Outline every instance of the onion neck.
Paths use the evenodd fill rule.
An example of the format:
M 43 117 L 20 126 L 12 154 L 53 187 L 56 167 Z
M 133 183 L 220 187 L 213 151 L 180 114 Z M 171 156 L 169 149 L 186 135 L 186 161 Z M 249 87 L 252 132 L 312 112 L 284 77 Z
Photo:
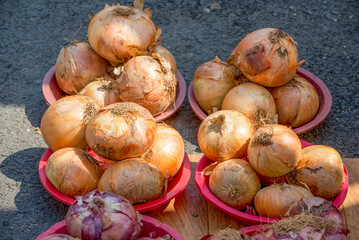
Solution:
M 259 135 L 254 138 L 251 144 L 252 148 L 253 147 L 261 145 L 268 146 L 268 145 L 272 145 L 274 143 L 271 140 L 271 139 L 273 136 L 273 128 L 271 127 L 270 126 L 269 131 L 262 130 L 262 131 Z
M 221 114 L 217 117 L 213 118 L 210 122 L 210 124 L 208 128 L 211 132 L 212 131 L 221 133 L 223 124 L 224 124 L 225 120 L 225 115 L 223 114 Z
M 94 103 L 86 103 L 83 119 L 83 121 L 86 125 L 87 123 L 97 112 L 97 110 Z

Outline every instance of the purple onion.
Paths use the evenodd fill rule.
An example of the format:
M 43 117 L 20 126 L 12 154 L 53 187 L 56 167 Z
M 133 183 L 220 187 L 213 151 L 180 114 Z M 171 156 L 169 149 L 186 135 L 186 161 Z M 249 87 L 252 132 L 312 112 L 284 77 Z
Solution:
M 42 240 L 80 240 L 77 238 L 75 238 L 69 235 L 63 234 L 51 234 L 41 239 Z

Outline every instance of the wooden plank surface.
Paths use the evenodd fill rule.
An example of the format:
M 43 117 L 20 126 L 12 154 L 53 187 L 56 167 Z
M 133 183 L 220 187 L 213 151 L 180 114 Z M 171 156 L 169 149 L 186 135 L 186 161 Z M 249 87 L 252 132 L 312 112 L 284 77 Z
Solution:
M 191 178 L 189 183 L 185 190 L 177 198 L 172 200 L 165 210 L 161 213 L 152 213 L 149 215 L 160 221 L 167 224 L 176 230 L 187 240 L 198 240 L 207 234 L 211 234 L 220 229 L 228 227 L 239 229 L 246 226 L 219 210 L 204 199 L 196 188 L 194 178 L 194 174 L 197 164 L 202 156 L 202 154 L 190 154 L 189 156 L 191 163 Z M 343 204 L 340 208 L 341 211 L 344 215 L 348 227 L 350 231 L 350 239 L 353 240 L 359 239 L 359 159 L 348 158 L 343 160 L 347 168 L 349 177 L 349 189 L 348 194 Z

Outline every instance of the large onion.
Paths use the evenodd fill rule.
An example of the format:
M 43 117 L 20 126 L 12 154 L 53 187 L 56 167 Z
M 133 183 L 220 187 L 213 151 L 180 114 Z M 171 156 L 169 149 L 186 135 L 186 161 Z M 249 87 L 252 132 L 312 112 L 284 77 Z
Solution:
M 236 111 L 228 110 L 222 110 L 209 115 L 201 124 L 198 133 L 198 142 L 202 151 L 206 156 L 208 158 L 213 161 L 222 161 L 234 158 L 241 158 L 246 156 L 248 144 L 255 131 L 251 122 L 245 115 Z
M 58 100 L 47 109 L 42 118 L 41 123 L 41 132 L 44 140 L 51 150 L 55 151 L 65 147 L 73 147 L 85 149 L 87 145 L 85 137 L 86 126 L 91 117 L 96 114 L 99 108 L 94 100 L 86 96 L 75 95 L 64 97 Z
M 86 140 L 89 146 L 94 152 L 100 156 L 114 160 L 119 160 L 132 157 L 137 157 L 147 151 L 152 144 L 156 133 L 156 123 L 153 117 L 146 109 L 135 103 L 124 103 L 115 103 L 102 108 L 96 116 L 92 118 L 87 127 L 86 132 Z
M 297 70 L 297 68 L 305 62 L 304 60 L 298 63 L 298 55 L 295 43 L 290 35 L 288 35 L 282 31 L 274 28 L 263 28 L 246 35 L 237 46 L 235 50 L 235 63 L 243 74 L 251 81 L 267 87 L 273 87 L 280 86 L 290 81 L 293 77 Z
M 62 48 L 59 54 L 57 59 L 55 72 L 56 76 L 56 80 L 60 88 L 65 92 L 69 94 L 75 94 L 79 92 L 85 86 L 96 78 L 105 75 L 109 63 L 95 52 L 87 42 L 73 42 L 66 46 Z
M 261 175 L 269 177 L 278 177 L 286 174 L 293 170 L 297 165 L 301 156 L 301 144 L 297 135 L 291 130 L 285 126 L 281 125 L 268 125 L 258 129 L 252 138 L 248 148 L 248 159 L 252 167 Z
M 164 58 L 168 60 L 169 61 L 173 72 L 176 73 L 177 73 L 177 64 L 175 59 L 171 52 L 169 50 L 162 46 L 157 46 L 153 52 L 156 55 Z
M 218 164 L 213 170 L 210 176 L 209 181 L 209 187 L 211 192 L 219 199 L 223 202 L 232 207 L 239 210 L 246 208 L 246 206 L 251 205 L 257 192 L 260 190 L 261 186 L 260 181 L 256 173 L 247 161 L 239 159 L 232 159 Z
M 161 171 L 156 167 L 150 163 L 148 163 L 142 159 L 138 158 L 131 158 L 116 163 L 110 166 L 104 173 L 100 179 L 98 185 L 98 190 L 107 192 L 111 192 L 124 197 L 132 204 L 145 202 L 156 199 L 162 195 L 165 189 L 165 179 Z

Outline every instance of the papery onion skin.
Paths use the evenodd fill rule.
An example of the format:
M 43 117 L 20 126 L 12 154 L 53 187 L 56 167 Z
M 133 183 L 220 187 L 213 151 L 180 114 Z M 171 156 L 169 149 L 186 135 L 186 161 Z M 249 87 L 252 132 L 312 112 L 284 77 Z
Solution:
M 248 158 L 249 162 L 256 172 L 267 177 L 277 177 L 282 176 L 290 172 L 297 166 L 301 156 L 301 144 L 297 135 L 290 129 L 285 126 L 273 124 L 274 125 L 269 125 L 259 128 L 254 135 L 251 140 L 248 147 Z
M 160 170 L 152 164 L 147 162 L 140 158 L 131 158 L 119 162 L 110 166 L 104 173 L 98 183 L 98 190 L 106 192 L 111 192 L 124 197 L 132 204 L 148 202 L 157 198 L 163 194 L 165 186 L 164 184 L 165 178 Z
M 50 234 L 43 238 L 40 239 L 43 240 L 79 240 L 79 238 L 75 238 L 69 235 L 65 234 Z
M 211 174 L 209 178 L 209 188 L 212 193 L 220 200 L 226 204 L 236 209 L 241 210 L 252 204 L 254 200 L 256 193 L 260 190 L 261 186 L 260 181 L 256 173 L 247 161 L 239 159 L 231 159 L 218 164 L 214 169 Z
M 207 239 L 209 240 L 251 240 L 252 238 L 240 232 L 239 231 L 228 227 L 229 228 L 222 229 L 215 232 L 212 236 Z
M 344 180 L 344 172 L 343 163 L 340 155 L 335 149 L 328 146 L 320 145 L 314 145 L 303 149 L 301 158 L 297 167 L 295 171 L 296 173 L 296 181 L 298 185 L 306 186 L 310 189 L 314 196 L 320 197 L 329 200 L 331 199 L 339 193 L 342 184 Z
M 168 180 L 171 180 L 176 174 L 179 170 L 183 162 L 185 151 L 184 147 L 184 143 L 181 135 L 173 128 L 164 123 L 158 123 L 155 138 L 153 143 L 149 149 L 141 156 L 144 160 L 156 166 L 163 173 L 164 177 L 168 177 Z
M 53 151 L 66 147 L 77 147 L 75 148 L 85 149 L 87 145 L 85 137 L 86 126 L 91 117 L 95 115 L 99 109 L 94 100 L 86 96 L 75 95 L 64 97 L 58 100 L 47 109 L 41 120 L 41 132 L 44 140 L 48 147 Z
M 92 191 L 97 188 L 97 184 L 100 178 L 102 173 L 98 164 L 93 160 L 91 156 L 81 149 L 73 148 L 65 148 L 54 151 L 47 161 L 45 169 L 46 176 L 55 187 L 57 189 L 62 193 L 70 197 L 82 196 Z
M 109 105 L 101 109 L 97 115 L 89 121 L 86 131 L 86 140 L 90 148 L 98 155 L 113 160 L 120 160 L 133 157 L 137 157 L 147 151 L 153 143 L 156 131 L 156 122 L 152 115 L 144 108 L 135 103 L 125 103 L 122 102 Z
M 60 88 L 65 92 L 69 94 L 76 94 L 82 90 L 88 83 L 92 82 L 95 78 L 100 77 L 106 74 L 106 71 L 110 63 L 96 53 L 87 42 L 73 42 L 66 46 L 62 48 L 59 54 L 56 62 L 56 66 L 55 70 L 56 80 Z
M 153 52 L 155 55 L 160 56 L 168 60 L 169 61 L 173 72 L 176 73 L 177 73 L 177 64 L 175 59 L 171 52 L 166 48 L 162 46 L 157 46 Z
M 144 54 L 145 51 L 148 51 L 150 46 L 155 43 L 157 30 L 152 21 L 152 15 L 149 9 L 142 10 L 126 6 L 122 6 L 119 4 L 110 6 L 106 4 L 105 8 L 93 16 L 90 21 L 88 27 L 88 40 L 93 49 L 100 55 L 111 62 L 113 64 L 126 62 L 133 57 Z
M 210 115 L 202 122 L 198 131 L 198 142 L 201 149 L 208 159 L 212 161 L 222 161 L 234 158 L 241 158 L 246 156 L 248 145 L 255 131 L 251 122 L 245 115 L 236 111 L 228 110 L 221 110 Z
M 221 110 L 222 102 L 228 91 L 237 85 L 229 66 L 224 62 L 217 57 L 213 60 L 205 63 L 198 67 L 193 77 L 193 89 L 196 101 L 204 111 L 208 114 Z
M 293 79 L 285 85 L 275 88 L 270 88 L 269 90 L 273 96 L 277 108 L 278 118 L 278 122 L 281 124 L 293 127 L 298 127 L 303 125 L 307 123 L 315 117 L 318 111 L 319 107 L 319 98 L 318 94 L 313 86 L 309 82 L 299 75 L 295 75 Z
M 298 62 L 298 55 L 295 43 L 290 35 L 285 34 L 283 31 L 273 28 L 263 28 L 248 34 L 244 37 L 235 49 L 235 63 L 243 74 L 252 82 L 268 87 L 273 87 L 280 86 L 290 81 L 296 72 L 298 67 L 304 63 L 304 61 Z

